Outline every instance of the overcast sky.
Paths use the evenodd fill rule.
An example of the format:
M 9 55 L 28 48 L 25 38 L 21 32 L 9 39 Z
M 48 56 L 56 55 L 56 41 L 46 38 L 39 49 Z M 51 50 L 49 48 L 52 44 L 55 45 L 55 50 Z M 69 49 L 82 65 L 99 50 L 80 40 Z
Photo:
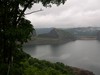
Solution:
M 65 4 L 63 5 L 61 5 L 57 7 L 56 5 L 52 5 L 52 7 L 50 8 L 44 8 L 41 4 L 35 5 L 30 9 L 32 10 L 27 10 L 26 13 L 29 12 L 37 10 L 41 8 L 43 9 L 43 11 L 35 13 L 28 15 L 25 16 L 26 18 L 30 20 L 35 28 L 51 27 L 62 28 L 77 27 L 77 26 L 81 27 L 86 26 L 100 26 L 100 0 L 67 0 Z

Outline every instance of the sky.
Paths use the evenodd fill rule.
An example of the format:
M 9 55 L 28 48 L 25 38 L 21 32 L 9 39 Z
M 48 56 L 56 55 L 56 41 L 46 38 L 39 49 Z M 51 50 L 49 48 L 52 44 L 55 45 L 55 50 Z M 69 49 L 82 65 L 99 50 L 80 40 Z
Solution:
M 42 11 L 28 15 L 25 16 L 26 19 L 30 20 L 34 27 L 37 28 L 47 28 L 52 27 L 59 28 L 63 28 L 78 27 L 95 27 L 95 26 L 99 27 L 100 25 L 100 0 L 67 0 L 65 4 L 63 5 L 62 3 L 60 6 L 52 5 L 52 7 L 50 8 L 43 7 L 41 3 L 33 5 L 33 7 L 29 10 L 28 10 L 24 13 L 27 13 L 38 10 L 42 8 L 44 10 Z

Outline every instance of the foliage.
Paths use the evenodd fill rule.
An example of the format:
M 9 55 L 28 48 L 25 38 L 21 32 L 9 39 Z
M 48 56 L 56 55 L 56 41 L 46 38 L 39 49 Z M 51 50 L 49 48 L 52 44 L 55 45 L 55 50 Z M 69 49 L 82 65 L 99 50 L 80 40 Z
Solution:
M 72 68 L 68 66 L 63 64 L 63 63 L 58 62 L 56 63 L 52 63 L 48 61 L 43 60 L 39 60 L 35 58 L 33 58 L 29 55 L 22 51 L 21 51 L 17 53 L 19 55 L 15 55 L 15 58 L 14 59 L 19 61 L 17 63 L 16 60 L 13 64 L 13 66 L 11 66 L 10 75 L 75 75 Z M 2 64 L 4 63 L 0 64 L 0 75 L 6 75 L 5 70 L 7 69 L 6 66 L 7 68 L 6 64 Z
M 41 2 L 43 5 L 43 6 L 47 7 L 49 3 L 50 4 L 55 4 L 60 5 L 60 4 L 65 2 L 65 0 L 0 0 L 0 59 L 1 57 L 0 62 L 0 67 L 3 62 L 6 65 L 7 63 L 8 68 L 7 70 L 7 67 L 5 67 L 4 71 L 9 75 L 10 69 L 11 67 L 12 71 L 14 67 L 16 67 L 15 69 L 16 71 L 18 67 L 17 67 L 12 64 L 16 61 L 17 63 L 18 59 L 15 60 L 15 55 L 16 53 L 21 51 L 22 49 L 22 47 L 23 43 L 27 42 L 31 37 L 32 33 L 34 29 L 30 21 L 25 19 L 25 17 L 23 16 L 25 16 L 24 12 L 25 12 L 27 8 L 31 8 L 33 4 L 34 5 L 36 3 L 37 3 Z M 20 55 L 22 58 L 23 56 Z M 20 54 L 16 54 L 18 55 Z M 16 72 L 15 74 L 17 74 Z
M 29 40 L 34 29 L 33 28 L 30 21 L 26 20 L 24 17 L 24 13 L 27 8 L 31 8 L 33 4 L 41 2 L 43 5 L 44 6 L 49 6 L 47 5 L 52 3 L 53 4 L 61 5 L 60 4 L 65 2 L 65 0 L 0 0 L 0 55 L 1 53 L 0 57 L 4 58 L 3 59 L 2 61 L 6 63 L 10 63 L 12 60 L 12 58 L 15 52 L 15 50 L 21 50 L 22 48 L 22 44 L 25 42 L 27 42 L 28 38 Z M 23 7 L 23 9 L 19 8 L 22 7 Z

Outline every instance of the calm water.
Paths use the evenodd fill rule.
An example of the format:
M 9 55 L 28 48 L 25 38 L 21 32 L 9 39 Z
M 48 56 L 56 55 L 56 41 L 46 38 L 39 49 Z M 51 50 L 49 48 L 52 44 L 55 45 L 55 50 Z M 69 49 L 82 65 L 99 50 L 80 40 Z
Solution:
M 44 45 L 32 46 L 32 45 L 24 47 L 25 51 L 26 52 L 28 53 L 33 57 L 41 59 L 45 59 L 50 61 L 53 62 L 58 62 L 56 61 L 63 62 L 65 64 L 67 64 L 71 66 L 82 68 L 93 72 L 97 75 L 100 75 L 100 42 L 96 40 L 78 40 L 76 41 L 71 42 L 61 45 Z

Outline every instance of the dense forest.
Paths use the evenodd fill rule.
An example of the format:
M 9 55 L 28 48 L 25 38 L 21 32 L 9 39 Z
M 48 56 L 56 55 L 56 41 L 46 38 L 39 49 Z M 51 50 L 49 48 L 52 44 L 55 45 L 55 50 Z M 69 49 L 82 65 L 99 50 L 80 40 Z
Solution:
M 10 75 L 75 75 L 75 73 L 74 73 L 72 68 L 66 65 L 65 65 L 62 63 L 56 62 L 58 63 L 51 63 L 48 61 L 43 60 L 39 60 L 35 58 L 33 58 L 29 55 L 25 53 L 22 51 L 17 51 L 15 56 L 14 57 L 14 61 L 12 65 L 11 66 Z M 6 75 L 6 71 L 7 67 L 5 66 L 8 64 L 1 63 L 0 66 L 0 75 Z

